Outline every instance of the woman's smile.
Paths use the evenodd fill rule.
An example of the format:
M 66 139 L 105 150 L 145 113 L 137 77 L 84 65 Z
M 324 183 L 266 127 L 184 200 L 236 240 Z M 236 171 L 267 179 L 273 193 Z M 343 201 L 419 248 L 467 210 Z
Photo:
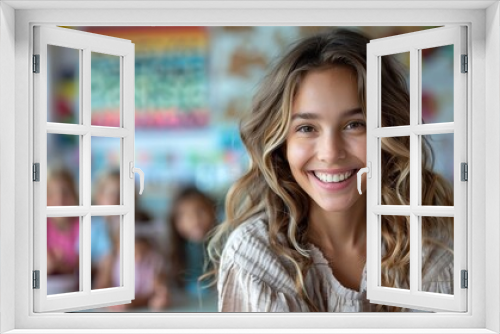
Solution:
M 329 171 L 314 171 L 308 172 L 311 176 L 316 181 L 319 186 L 327 190 L 336 191 L 342 190 L 346 188 L 351 185 L 352 181 L 356 179 L 355 175 L 359 169 L 350 169 L 346 171 L 327 172 Z

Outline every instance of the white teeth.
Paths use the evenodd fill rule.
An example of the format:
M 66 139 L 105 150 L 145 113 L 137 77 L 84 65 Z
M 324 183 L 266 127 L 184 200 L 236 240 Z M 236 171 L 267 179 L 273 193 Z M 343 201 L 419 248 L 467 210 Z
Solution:
M 341 182 L 348 179 L 352 174 L 352 170 L 347 172 L 338 174 L 330 174 L 318 172 L 314 172 L 315 176 L 323 182 L 330 183 L 332 182 L 335 183 Z

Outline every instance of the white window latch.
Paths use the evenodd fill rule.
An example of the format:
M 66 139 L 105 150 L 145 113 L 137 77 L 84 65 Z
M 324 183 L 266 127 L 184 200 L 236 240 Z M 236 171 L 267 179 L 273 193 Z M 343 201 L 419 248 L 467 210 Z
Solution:
M 367 173 L 367 177 L 370 178 L 371 178 L 371 162 L 367 162 L 368 167 L 362 168 L 357 172 L 357 187 L 359 194 L 362 194 L 361 185 L 361 178 L 363 173 Z
M 143 195 L 142 194 L 144 187 L 144 172 L 139 168 L 135 168 L 134 166 L 134 162 L 131 161 L 129 164 L 129 177 L 132 179 L 134 179 L 135 175 L 135 173 L 138 173 L 140 177 L 140 188 L 139 195 Z

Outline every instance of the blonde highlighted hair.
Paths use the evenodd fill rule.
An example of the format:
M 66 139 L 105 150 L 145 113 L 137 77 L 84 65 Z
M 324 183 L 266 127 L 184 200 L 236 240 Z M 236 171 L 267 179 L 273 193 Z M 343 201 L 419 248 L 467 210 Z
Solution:
M 307 73 L 313 70 L 342 66 L 350 68 L 357 79 L 358 97 L 366 120 L 366 45 L 370 40 L 361 34 L 350 30 L 338 29 L 301 40 L 282 58 L 265 78 L 254 98 L 251 112 L 240 123 L 241 138 L 250 157 L 250 168 L 229 190 L 225 203 L 226 220 L 213 231 L 208 248 L 212 269 L 206 276 L 214 275 L 216 280 L 223 248 L 228 237 L 235 228 L 256 215 L 264 213 L 267 220 L 268 233 L 272 250 L 293 264 L 296 290 L 312 311 L 318 311 L 316 304 L 308 295 L 304 283 L 306 274 L 313 263 L 307 245 L 307 228 L 310 199 L 293 178 L 284 151 L 284 147 L 290 123 L 292 102 L 301 82 Z M 382 263 L 382 285 L 387 286 L 406 286 L 409 272 L 409 223 L 404 217 L 384 216 L 382 220 L 382 242 L 386 250 Z M 382 180 L 382 204 L 409 204 L 409 138 L 395 137 L 382 139 L 382 164 L 385 170 Z M 409 125 L 409 96 L 405 80 L 393 58 L 388 56 L 382 58 L 382 126 Z M 451 192 L 444 179 L 432 172 L 432 149 L 424 139 L 422 153 L 423 165 L 422 198 L 434 205 L 450 205 Z M 443 229 L 452 234 L 447 218 L 429 218 L 423 233 L 425 242 L 434 242 L 432 237 L 438 229 Z M 400 309 L 380 306 L 379 310 L 393 311 Z M 277 238 L 281 234 L 287 238 Z

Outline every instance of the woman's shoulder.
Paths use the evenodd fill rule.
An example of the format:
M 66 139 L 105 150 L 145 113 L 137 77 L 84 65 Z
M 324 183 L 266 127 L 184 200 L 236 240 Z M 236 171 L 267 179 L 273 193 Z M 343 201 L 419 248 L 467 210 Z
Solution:
M 229 255 L 246 254 L 246 256 L 257 256 L 261 257 L 263 255 L 272 256 L 272 255 L 265 216 L 259 215 L 260 216 L 255 216 L 235 228 L 231 233 L 224 248 L 224 254 Z
M 277 287 L 290 284 L 290 271 L 284 258 L 275 252 L 271 247 L 267 224 L 265 216 L 261 215 L 253 217 L 236 228 L 229 237 L 224 248 L 221 261 L 221 271 L 234 270 L 241 271 L 251 275 L 255 278 L 263 281 L 273 286 Z

